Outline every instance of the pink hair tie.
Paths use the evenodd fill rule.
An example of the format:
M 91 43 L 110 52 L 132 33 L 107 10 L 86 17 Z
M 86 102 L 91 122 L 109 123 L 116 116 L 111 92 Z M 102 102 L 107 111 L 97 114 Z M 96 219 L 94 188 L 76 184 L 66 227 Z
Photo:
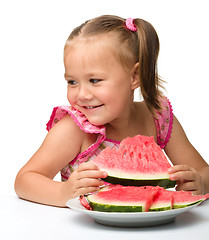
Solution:
M 127 18 L 126 21 L 126 27 L 130 30 L 134 32 L 138 31 L 137 30 L 136 26 L 134 24 L 134 19 L 132 18 Z

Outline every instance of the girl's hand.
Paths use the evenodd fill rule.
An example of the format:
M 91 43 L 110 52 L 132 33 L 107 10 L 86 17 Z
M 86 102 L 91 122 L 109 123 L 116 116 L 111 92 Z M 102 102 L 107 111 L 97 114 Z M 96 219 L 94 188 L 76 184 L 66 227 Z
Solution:
M 167 171 L 170 173 L 170 178 L 171 180 L 175 180 L 177 181 L 177 185 L 176 190 L 178 191 L 180 190 L 189 191 L 193 193 L 191 194 L 198 195 L 204 194 L 204 189 L 201 176 L 198 172 L 198 171 L 193 168 L 188 166 L 189 165 L 176 165 L 172 167 Z
M 107 173 L 99 170 L 97 166 L 94 164 L 89 162 L 85 162 L 81 164 L 80 164 L 76 170 L 72 173 L 67 181 L 63 183 L 63 185 L 61 189 L 61 195 L 62 201 L 66 202 L 70 199 L 78 197 L 78 196 L 86 194 L 92 192 L 97 191 L 101 188 L 98 186 L 100 186 L 104 185 L 104 181 L 100 180 L 100 178 L 104 178 L 107 177 Z

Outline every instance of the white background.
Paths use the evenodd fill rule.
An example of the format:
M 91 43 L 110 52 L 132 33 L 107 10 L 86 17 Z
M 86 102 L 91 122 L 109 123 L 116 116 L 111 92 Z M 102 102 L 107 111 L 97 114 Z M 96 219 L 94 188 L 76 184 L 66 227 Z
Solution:
M 209 20 L 207 0 L 198 0 L 194 1 L 182 0 L 169 1 L 165 0 L 145 0 L 119 1 L 107 0 L 103 1 L 93 0 L 84 1 L 78 0 L 58 0 L 38 0 L 34 1 L 22 0 L 0 0 L 0 108 L 0 167 L 1 171 L 0 178 L 0 195 L 14 195 L 13 185 L 17 172 L 29 159 L 41 144 L 46 134 L 45 125 L 49 118 L 53 107 L 59 105 L 66 105 L 66 83 L 64 79 L 63 54 L 63 48 L 65 41 L 73 28 L 90 18 L 105 14 L 114 14 L 125 18 L 130 17 L 142 18 L 150 22 L 155 28 L 159 36 L 161 45 L 159 60 L 159 74 L 167 82 L 166 86 L 168 96 L 173 106 L 174 112 L 183 126 L 189 139 L 205 159 L 209 163 L 208 137 L 209 133 L 208 120 L 208 83 L 209 33 L 208 26 Z

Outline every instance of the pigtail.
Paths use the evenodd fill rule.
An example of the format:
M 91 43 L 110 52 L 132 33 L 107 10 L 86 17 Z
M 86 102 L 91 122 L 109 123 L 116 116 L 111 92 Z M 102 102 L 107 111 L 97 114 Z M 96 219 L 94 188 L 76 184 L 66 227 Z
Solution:
M 138 44 L 139 50 L 138 54 L 139 62 L 139 72 L 141 92 L 146 104 L 151 112 L 153 113 L 154 109 L 161 110 L 161 106 L 160 99 L 162 96 L 160 89 L 162 80 L 158 77 L 157 66 L 157 61 L 159 50 L 159 40 L 156 32 L 151 24 L 141 19 L 134 19 L 134 23 L 137 28 L 137 32 L 139 45 Z

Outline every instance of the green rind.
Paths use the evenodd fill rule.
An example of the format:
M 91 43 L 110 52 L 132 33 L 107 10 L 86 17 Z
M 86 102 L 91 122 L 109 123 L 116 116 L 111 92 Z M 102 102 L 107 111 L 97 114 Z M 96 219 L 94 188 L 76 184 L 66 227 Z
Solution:
M 145 179 L 140 180 L 136 179 L 128 179 L 115 177 L 111 176 L 106 176 L 108 177 L 101 179 L 112 184 L 119 184 L 125 186 L 159 186 L 165 188 L 173 188 L 175 186 L 176 182 L 177 181 L 173 181 L 168 178 L 166 179 L 151 179 L 143 180 Z
M 167 207 L 153 208 L 154 209 L 150 208 L 149 210 L 150 212 L 161 211 L 171 210 L 172 208 L 169 206 Z
M 101 204 L 92 202 L 89 202 L 89 204 L 94 211 L 109 212 L 142 212 L 143 210 L 142 206 L 127 206 L 123 205 L 121 206 L 105 204 Z
M 198 201 L 190 203 L 191 204 L 179 205 L 175 205 L 174 203 L 173 208 L 174 209 L 184 208 L 190 206 L 191 206 L 203 201 L 204 200 L 198 200 Z

